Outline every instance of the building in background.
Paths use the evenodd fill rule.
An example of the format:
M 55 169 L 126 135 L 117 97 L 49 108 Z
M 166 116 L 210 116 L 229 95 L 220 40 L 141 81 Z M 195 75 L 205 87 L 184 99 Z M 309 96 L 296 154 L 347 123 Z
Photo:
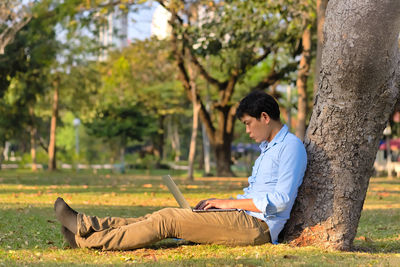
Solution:
M 128 12 L 123 11 L 116 7 L 115 7 L 114 11 L 107 15 L 104 25 L 101 28 L 99 34 L 99 41 L 104 47 L 98 59 L 102 61 L 106 60 L 108 53 L 109 48 L 115 48 L 120 49 L 125 47 L 129 44 L 128 39 Z
M 169 26 L 169 21 L 171 17 L 171 13 L 164 8 L 163 6 L 159 5 L 155 10 L 153 14 L 151 26 L 151 36 L 154 36 L 161 40 L 168 38 L 171 34 L 172 30 L 170 24 Z

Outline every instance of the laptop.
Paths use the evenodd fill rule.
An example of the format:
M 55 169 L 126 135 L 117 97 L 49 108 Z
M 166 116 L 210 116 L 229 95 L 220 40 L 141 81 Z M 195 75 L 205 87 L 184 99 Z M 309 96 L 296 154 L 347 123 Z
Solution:
M 233 211 L 237 211 L 237 209 L 220 209 L 214 208 L 205 210 L 203 209 L 197 209 L 191 208 L 189 204 L 182 194 L 170 175 L 166 175 L 162 177 L 162 178 L 164 182 L 176 200 L 180 207 L 186 209 L 190 209 L 194 212 L 222 212 Z

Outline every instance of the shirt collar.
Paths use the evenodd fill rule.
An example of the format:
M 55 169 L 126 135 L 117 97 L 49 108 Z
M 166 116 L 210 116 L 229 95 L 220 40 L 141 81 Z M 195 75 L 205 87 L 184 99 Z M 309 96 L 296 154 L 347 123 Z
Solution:
M 288 132 L 288 127 L 285 125 L 283 125 L 283 126 L 280 130 L 271 141 L 271 142 L 264 141 L 259 145 L 259 149 L 260 147 L 261 151 L 263 151 L 270 147 L 271 147 L 277 143 L 279 143 L 283 141 L 285 137 Z

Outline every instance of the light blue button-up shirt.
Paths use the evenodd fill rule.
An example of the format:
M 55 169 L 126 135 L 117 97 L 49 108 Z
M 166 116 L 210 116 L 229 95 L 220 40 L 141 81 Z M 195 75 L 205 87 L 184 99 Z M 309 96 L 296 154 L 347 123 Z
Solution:
M 245 211 L 250 215 L 258 218 L 266 222 L 270 230 L 271 239 L 272 243 L 277 244 L 278 236 L 287 220 L 289 219 L 291 210 L 297 195 L 298 188 L 302 183 L 307 163 L 307 155 L 303 144 L 300 139 L 288 131 L 288 127 L 284 125 L 275 137 L 269 143 L 265 141 L 260 144 L 261 153 L 254 164 L 251 176 L 248 178 L 249 186 L 243 189 L 245 193 L 236 197 L 239 199 L 252 199 L 255 205 L 262 213 L 257 212 Z

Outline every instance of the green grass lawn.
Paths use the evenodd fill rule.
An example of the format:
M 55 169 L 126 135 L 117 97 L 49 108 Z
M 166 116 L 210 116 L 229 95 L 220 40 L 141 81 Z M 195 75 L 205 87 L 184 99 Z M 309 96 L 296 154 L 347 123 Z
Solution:
M 178 206 L 161 181 L 161 173 L 154 173 L 150 176 L 136 174 L 99 174 L 64 172 L 49 173 L 45 172 L 31 173 L 27 171 L 0 171 L 0 265 L 4 266 L 45 265 L 56 266 L 87 265 L 133 265 L 226 266 L 329 266 L 333 265 L 348 266 L 400 266 L 400 179 L 372 178 L 364 207 L 355 242 L 356 251 L 350 252 L 329 251 L 313 247 L 292 247 L 286 244 L 239 247 L 231 247 L 212 245 L 199 245 L 171 239 L 162 241 L 148 248 L 131 251 L 114 252 L 84 249 L 69 249 L 60 232 L 60 224 L 56 221 L 53 211 L 53 203 L 58 196 L 62 197 L 75 209 L 90 215 L 127 217 L 132 216 L 140 216 L 164 207 Z M 185 181 L 183 173 L 172 173 L 189 202 L 193 205 L 202 199 L 212 196 L 224 198 L 236 195 L 246 183 L 246 178 L 219 179 L 213 178 L 199 178 L 192 182 Z

